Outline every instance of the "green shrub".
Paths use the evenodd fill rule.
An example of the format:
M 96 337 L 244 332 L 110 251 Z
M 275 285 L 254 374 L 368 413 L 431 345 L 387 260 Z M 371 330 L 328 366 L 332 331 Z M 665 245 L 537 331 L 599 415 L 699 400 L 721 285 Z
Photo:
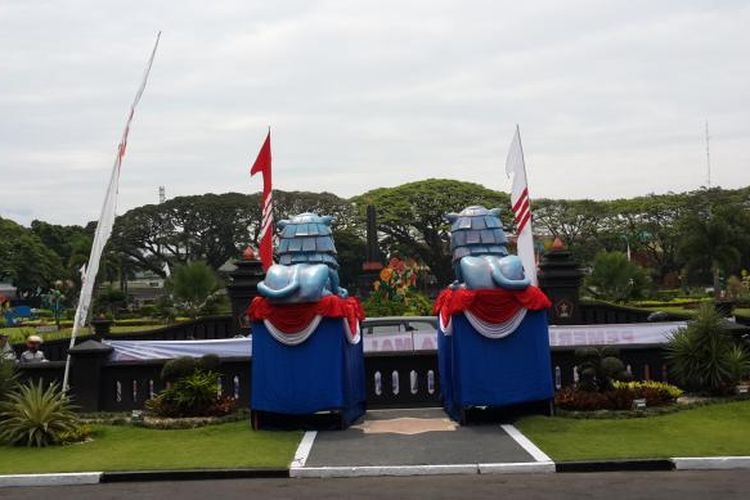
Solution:
M 152 399 L 147 402 L 146 407 L 148 413 L 162 417 L 182 417 L 207 416 L 210 408 L 217 402 L 217 392 L 219 377 L 217 373 L 198 370 L 187 376 L 178 380 Z
M 586 279 L 586 285 L 590 292 L 599 298 L 620 302 L 643 297 L 652 284 L 646 270 L 637 264 L 630 262 L 622 252 L 599 252 L 594 259 L 591 273 Z
M 586 347 L 577 349 L 574 353 L 579 374 L 578 389 L 591 392 L 604 392 L 612 389 L 614 381 L 628 381 L 633 377 L 627 372 L 624 364 L 619 358 L 619 351 L 608 347 L 602 348 Z
M 41 379 L 38 384 L 31 383 L 21 386 L 8 396 L 8 400 L 0 404 L 0 441 L 13 445 L 22 445 L 40 447 L 61 443 L 64 435 L 75 431 L 78 427 L 78 421 L 68 398 L 60 389 L 59 384 L 55 383 L 44 389 Z
M 172 383 L 191 375 L 199 368 L 198 362 L 195 358 L 187 356 L 183 356 L 167 361 L 161 370 L 161 379 L 166 383 Z
M 411 291 L 409 291 L 399 300 L 393 300 L 384 298 L 382 294 L 374 293 L 363 303 L 363 308 L 367 317 L 402 316 L 423 316 L 432 314 L 432 302 L 423 294 Z
M 12 391 L 16 389 L 18 382 L 18 376 L 16 368 L 16 363 L 13 361 L 0 359 L 0 402 L 5 401 Z
M 221 364 L 221 359 L 217 354 L 213 354 L 209 353 L 202 356 L 198 362 L 199 368 L 204 371 L 211 372 L 218 372 Z
M 161 379 L 165 382 L 172 383 L 189 376 L 193 374 L 197 371 L 214 372 L 218 372 L 221 364 L 221 360 L 219 356 L 215 354 L 207 354 L 199 358 L 195 358 L 188 356 L 182 356 L 166 362 L 161 373 Z
M 60 444 L 71 444 L 85 441 L 91 438 L 95 433 L 93 427 L 87 424 L 83 424 L 75 426 L 75 429 L 68 431 L 64 431 L 59 434 Z
M 220 301 L 218 294 L 222 288 L 221 282 L 215 272 L 206 262 L 197 261 L 176 267 L 167 283 L 167 287 L 175 298 L 175 302 L 192 318 L 196 318 L 206 308 L 210 309 L 216 301 Z
M 145 305 L 138 309 L 137 313 L 141 316 L 146 317 L 155 317 L 157 312 L 157 308 L 153 305 Z
M 673 334 L 667 345 L 667 357 L 670 362 L 674 376 L 679 384 L 687 390 L 720 394 L 728 393 L 750 370 L 750 359 L 746 351 L 734 342 L 731 336 L 723 327 L 723 318 L 717 313 L 712 305 L 706 304 L 699 309 L 694 321 Z

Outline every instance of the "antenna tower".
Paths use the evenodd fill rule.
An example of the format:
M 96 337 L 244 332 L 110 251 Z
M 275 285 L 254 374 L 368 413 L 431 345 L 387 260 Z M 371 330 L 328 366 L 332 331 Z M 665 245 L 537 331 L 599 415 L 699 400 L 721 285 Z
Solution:
M 165 186 L 159 186 L 158 193 L 159 191 L 159 203 L 161 204 L 165 202 L 166 200 Z
M 707 186 L 710 190 L 711 186 L 711 170 L 710 147 L 710 142 L 709 127 L 707 119 L 705 122 L 705 132 L 706 154 L 707 176 Z

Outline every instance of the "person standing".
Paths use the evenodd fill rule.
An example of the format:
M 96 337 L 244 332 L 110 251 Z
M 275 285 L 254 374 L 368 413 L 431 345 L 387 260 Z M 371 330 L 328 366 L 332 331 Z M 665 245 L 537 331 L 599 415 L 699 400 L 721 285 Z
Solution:
M 31 335 L 26 340 L 27 350 L 22 353 L 20 360 L 21 363 L 47 362 L 44 353 L 39 349 L 43 341 L 42 338 L 36 335 Z

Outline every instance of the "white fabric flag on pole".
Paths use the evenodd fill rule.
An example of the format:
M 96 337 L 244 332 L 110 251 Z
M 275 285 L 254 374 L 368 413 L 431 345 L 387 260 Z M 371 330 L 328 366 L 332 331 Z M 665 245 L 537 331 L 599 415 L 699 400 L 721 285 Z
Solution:
M 518 254 L 523 263 L 525 273 L 533 285 L 537 285 L 536 261 L 532 231 L 532 217 L 524 157 L 520 134 L 520 129 L 517 124 L 515 134 L 512 140 L 506 161 L 506 174 L 512 178 L 511 201 L 512 211 L 514 215 L 517 233 L 517 242 Z
M 141 98 L 145 88 L 159 42 L 161 32 L 159 32 L 145 70 L 141 84 L 131 105 L 129 113 L 117 152 L 97 226 L 89 258 L 82 281 L 81 290 L 75 314 L 69 348 L 73 348 L 79 330 L 87 321 L 90 304 L 103 250 L 111 234 L 115 216 L 120 171 L 126 150 L 129 132 L 135 109 Z M 71 357 L 68 353 L 63 380 L 63 389 L 67 392 Z

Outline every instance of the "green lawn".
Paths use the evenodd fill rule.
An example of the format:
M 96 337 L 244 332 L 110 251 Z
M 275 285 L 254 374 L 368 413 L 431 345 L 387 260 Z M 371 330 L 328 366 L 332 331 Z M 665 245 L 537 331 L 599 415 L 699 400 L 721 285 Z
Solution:
M 158 430 L 127 426 L 100 426 L 93 442 L 44 449 L 0 446 L 0 474 L 88 471 L 211 468 L 272 467 L 287 467 L 291 461 L 301 436 L 302 432 L 252 431 L 248 421 L 243 421 L 194 429 L 178 430 Z
M 750 400 L 702 407 L 662 416 L 630 419 L 581 419 L 535 416 L 522 419 L 516 424 L 524 434 L 555 460 L 575 460 L 621 458 L 646 458 L 692 456 L 750 455 Z
M 658 311 L 676 314 L 693 316 L 697 313 L 697 309 L 690 309 L 677 305 L 673 306 L 651 307 L 645 307 L 641 309 L 657 312 Z
M 0 328 L 0 332 L 8 334 L 11 344 L 24 342 L 27 336 L 32 335 L 39 335 L 46 341 L 64 338 L 70 338 L 72 332 L 72 328 L 62 328 L 56 332 L 37 333 L 34 326 L 22 326 L 20 327 L 12 327 Z M 161 324 L 155 324 L 153 325 L 143 325 L 139 326 L 127 325 L 113 325 L 110 332 L 112 335 L 145 332 L 165 327 L 167 325 Z M 79 332 L 79 336 L 87 336 L 91 333 L 88 328 L 84 328 Z
M 696 309 L 685 308 L 676 304 L 675 306 L 652 307 L 650 306 L 641 308 L 650 311 L 661 311 L 669 313 L 680 314 L 684 315 L 695 316 L 698 310 Z M 750 317 L 750 308 L 736 308 L 734 311 L 735 316 Z

